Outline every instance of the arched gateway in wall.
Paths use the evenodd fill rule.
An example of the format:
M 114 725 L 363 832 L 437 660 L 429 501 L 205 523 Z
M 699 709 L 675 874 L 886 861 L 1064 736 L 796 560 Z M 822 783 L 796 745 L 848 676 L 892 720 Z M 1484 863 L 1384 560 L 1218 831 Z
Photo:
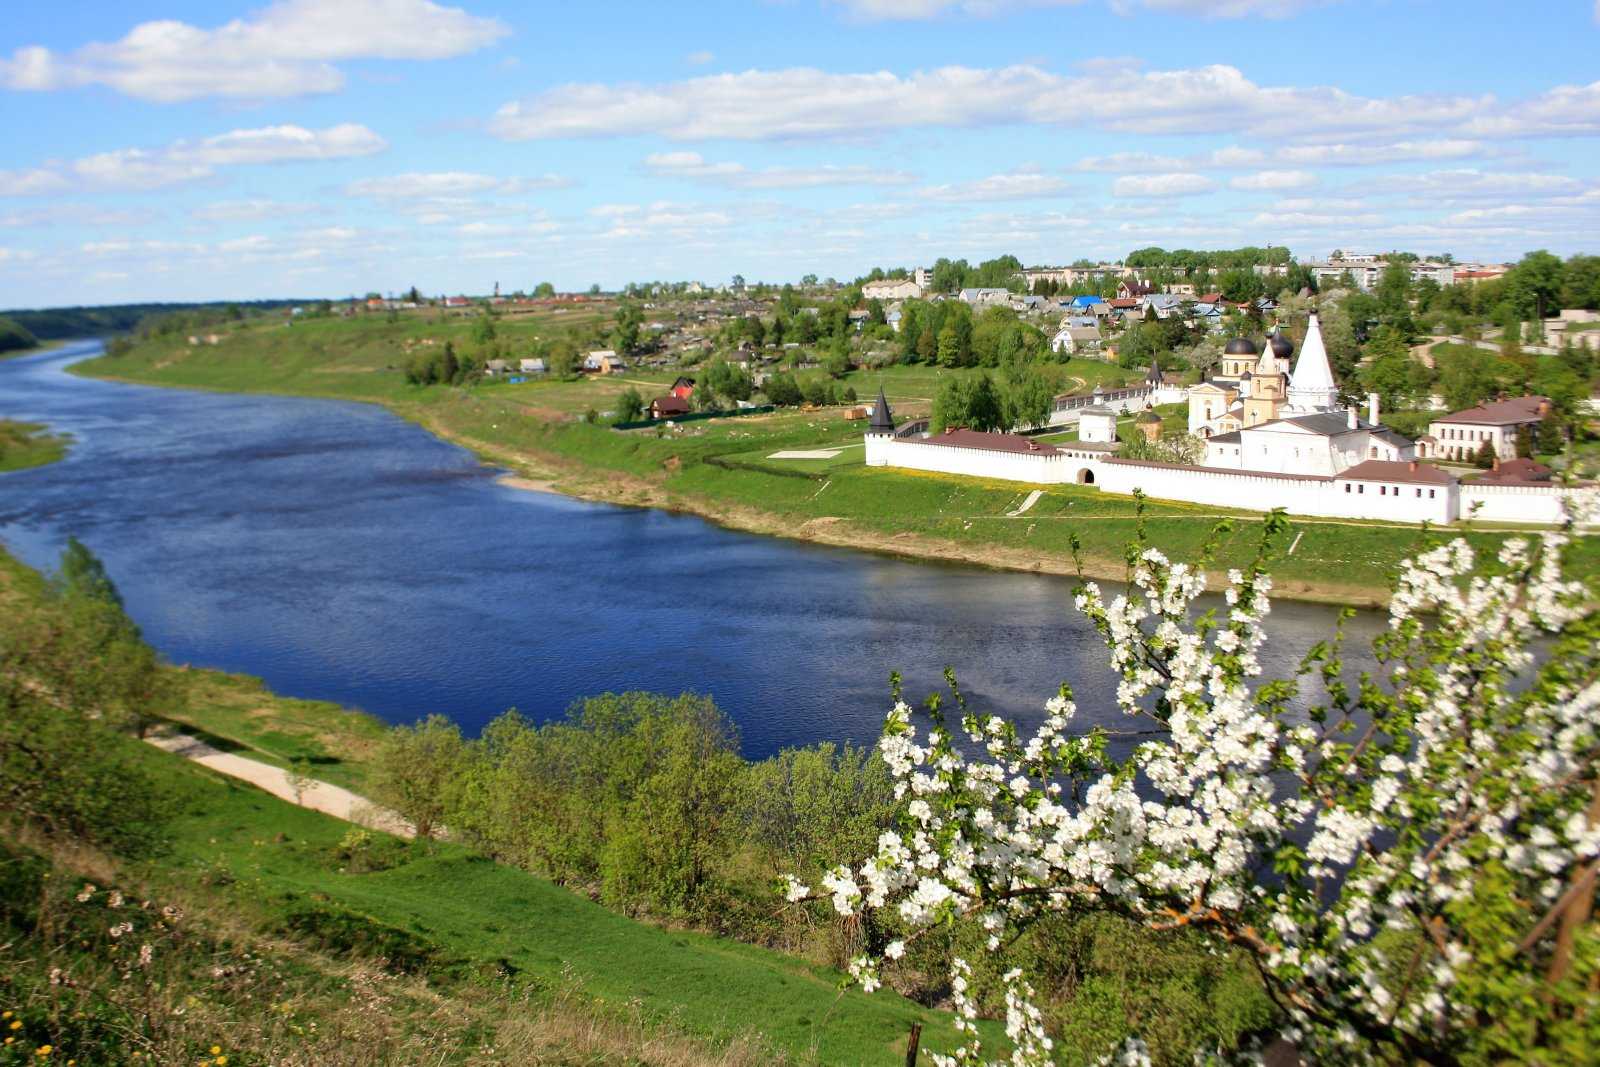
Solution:
M 1079 470 L 1077 477 L 1078 484 L 1091 485 L 1095 484 L 1095 478 L 1094 471 L 1090 468 L 1086 467 Z

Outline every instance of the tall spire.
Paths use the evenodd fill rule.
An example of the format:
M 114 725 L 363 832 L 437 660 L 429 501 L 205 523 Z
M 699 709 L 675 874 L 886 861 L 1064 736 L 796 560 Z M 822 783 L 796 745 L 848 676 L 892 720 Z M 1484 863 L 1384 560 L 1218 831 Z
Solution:
M 894 420 L 881 384 L 880 391 L 874 406 L 868 428 L 868 433 L 878 433 L 893 434 L 895 430 Z
M 1307 334 L 1301 346 L 1300 353 L 1292 374 L 1288 395 L 1289 407 L 1295 411 L 1305 413 L 1334 410 L 1338 405 L 1338 387 L 1334 381 L 1316 314 L 1312 312 Z

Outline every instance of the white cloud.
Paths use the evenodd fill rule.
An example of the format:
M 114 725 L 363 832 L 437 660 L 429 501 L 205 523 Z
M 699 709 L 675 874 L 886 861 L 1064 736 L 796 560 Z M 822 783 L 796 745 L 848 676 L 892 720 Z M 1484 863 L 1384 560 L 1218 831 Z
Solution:
M 645 166 L 656 175 L 696 180 L 735 188 L 758 189 L 807 188 L 848 185 L 893 185 L 912 181 L 912 176 L 904 172 L 857 165 L 822 165 L 804 168 L 770 168 L 754 170 L 735 162 L 708 162 L 697 152 L 681 151 L 651 154 L 645 158 Z
M 906 21 L 931 19 L 952 14 L 958 14 L 979 17 L 989 17 L 1020 9 L 1075 6 L 1084 0 L 831 0 L 833 5 L 843 9 L 850 17 L 862 21 Z
M 205 221 L 221 222 L 230 221 L 256 221 L 306 213 L 315 209 L 315 205 L 307 203 L 294 203 L 260 198 L 215 202 L 195 209 L 190 213 L 193 218 Z
M 1367 210 L 1368 204 L 1364 200 L 1352 198 L 1302 197 L 1280 199 L 1271 204 L 1271 211 L 1283 213 L 1328 212 L 1359 212 Z
M 1196 194 L 1209 191 L 1215 188 L 1215 182 L 1203 175 L 1185 172 L 1163 174 L 1119 177 L 1113 184 L 1112 192 L 1115 197 L 1172 197 Z
M 1358 225 L 1374 225 L 1382 222 L 1382 216 L 1373 213 L 1353 214 L 1341 212 L 1314 211 L 1286 212 L 1276 211 L 1259 213 L 1251 221 L 1252 227 L 1271 227 L 1281 230 L 1334 229 Z
M 363 125 L 347 123 L 316 131 L 293 125 L 283 125 L 253 129 L 237 130 L 208 138 L 196 143 L 178 142 L 166 151 L 172 157 L 215 166 L 334 159 L 367 156 L 383 151 L 388 145 L 383 138 Z
M 412 172 L 358 180 L 344 186 L 345 195 L 390 200 L 423 199 L 493 194 L 513 195 L 540 189 L 555 188 L 570 184 L 567 179 L 553 174 L 531 177 L 502 178 L 474 172 Z
M 473 16 L 461 9 L 423 0 L 277 0 L 262 10 L 214 29 L 203 29 L 174 19 L 140 23 L 118 41 L 90 43 L 64 54 L 39 46 L 19 47 L 9 60 L 0 60 L 0 85 L 19 90 L 50 90 L 100 84 L 126 95 L 158 102 L 176 102 L 211 96 L 253 99 L 293 96 L 334 91 L 344 84 L 344 76 L 332 63 L 357 59 L 438 59 L 463 55 L 493 43 L 511 31 L 500 20 Z
M 159 216 L 154 212 L 142 210 L 106 209 L 83 204 L 60 203 L 33 209 L 0 214 L 0 228 L 22 228 L 69 225 L 81 226 L 128 227 L 143 225 L 156 220 Z
M 1600 133 L 1600 80 L 1587 85 L 1555 87 L 1529 99 L 1511 104 L 1499 112 L 1476 116 L 1463 127 L 1469 135 L 1491 137 L 1540 137 L 1585 136 Z
M 1069 193 L 1072 187 L 1060 178 L 1034 171 L 1017 171 L 993 175 L 969 182 L 929 186 L 916 190 L 914 194 L 923 199 L 953 203 L 1059 198 Z
M 1145 71 L 1131 63 L 1106 62 L 1083 74 L 1066 77 L 1028 64 L 992 69 L 951 66 L 902 76 L 890 72 L 834 73 L 811 68 L 758 70 L 697 77 L 659 85 L 571 83 L 501 107 L 488 125 L 492 133 L 509 140 L 654 134 L 679 140 L 716 139 L 768 140 L 807 137 L 857 137 L 893 129 L 1021 124 L 1091 125 L 1122 132 L 1184 133 L 1219 124 L 1256 136 L 1304 141 L 1352 137 L 1393 137 L 1416 131 L 1452 130 L 1495 111 L 1493 97 L 1422 95 L 1383 98 L 1361 97 L 1333 87 L 1262 87 L 1226 64 L 1168 71 Z
M 1494 148 L 1482 141 L 1467 139 L 1441 139 L 1380 144 L 1349 144 L 1343 143 L 1281 147 L 1275 151 L 1276 158 L 1284 162 L 1311 165 L 1336 165 L 1357 166 L 1403 162 L 1421 162 L 1459 159 L 1492 154 Z
M 1228 184 L 1235 189 L 1258 191 L 1283 191 L 1308 188 L 1317 184 L 1319 179 L 1315 174 L 1301 170 L 1266 170 L 1232 178 Z
M 1183 168 L 1186 164 L 1185 160 L 1179 157 L 1140 152 L 1122 152 L 1110 155 L 1084 157 L 1075 164 L 1074 169 L 1087 172 L 1112 173 L 1133 173 L 1168 172 Z
M 370 155 L 388 147 L 384 139 L 363 125 L 345 124 L 318 131 L 290 125 L 237 130 L 198 141 L 180 141 L 157 149 L 131 148 L 99 153 L 71 161 L 56 161 L 27 172 L 0 172 L 0 195 L 33 195 L 63 192 L 75 189 L 145 191 L 214 178 L 218 167 L 298 161 L 326 160 Z
M 1137 9 L 1210 18 L 1286 18 L 1312 8 L 1333 2 L 1335 0 L 1113 0 L 1112 7 L 1118 14 L 1129 15 L 1137 13 Z
M 1455 199 L 1497 198 L 1507 196 L 1566 196 L 1581 193 L 1585 188 L 1583 183 L 1569 176 L 1526 172 L 1486 172 L 1473 169 L 1456 169 L 1435 171 L 1420 175 L 1403 177 L 1394 190 L 1424 197 L 1431 202 Z
M 63 173 L 57 170 L 46 168 L 37 168 L 25 171 L 0 171 L 0 196 L 14 196 L 43 195 L 62 192 L 71 188 L 71 184 Z

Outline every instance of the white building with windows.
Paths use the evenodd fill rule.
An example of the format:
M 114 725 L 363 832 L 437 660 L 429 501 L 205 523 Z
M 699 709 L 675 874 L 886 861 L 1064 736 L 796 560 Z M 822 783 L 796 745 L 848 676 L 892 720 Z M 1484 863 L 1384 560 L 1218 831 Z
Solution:
M 1550 400 L 1544 396 L 1527 395 L 1491 402 L 1453 413 L 1430 423 L 1428 433 L 1417 441 L 1418 456 L 1471 462 L 1487 442 L 1497 459 L 1508 460 L 1516 458 L 1518 437 L 1523 431 L 1534 432 L 1551 410 Z
M 924 287 L 911 277 L 898 279 L 884 279 L 865 283 L 862 287 L 862 299 L 869 300 L 889 301 L 922 298 Z

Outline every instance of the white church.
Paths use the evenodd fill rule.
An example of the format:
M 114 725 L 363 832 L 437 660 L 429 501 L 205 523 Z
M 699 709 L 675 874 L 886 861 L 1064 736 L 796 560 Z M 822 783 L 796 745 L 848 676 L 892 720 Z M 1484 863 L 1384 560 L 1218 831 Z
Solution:
M 1451 472 L 1419 460 L 1413 441 L 1381 425 L 1377 395 L 1369 393 L 1365 414 L 1342 404 L 1315 313 L 1296 359 L 1289 339 L 1276 329 L 1259 351 L 1247 337 L 1229 343 L 1217 377 L 1187 390 L 1189 431 L 1204 442 L 1204 461 L 1191 465 L 1119 457 L 1114 412 L 1090 408 L 1081 412 L 1078 442 L 1045 442 L 1033 437 L 951 428 L 937 435 L 898 431 L 881 389 L 865 438 L 866 464 L 1044 484 L 1078 483 L 1109 492 L 1259 511 L 1280 507 L 1299 515 L 1449 524 L 1471 516 L 1488 521 L 1551 523 L 1562 521 L 1572 489 L 1553 483 L 1547 470 L 1523 460 L 1463 481 Z M 1148 411 L 1146 422 L 1160 422 Z
M 1242 371 L 1235 387 L 1216 380 L 1189 390 L 1189 431 L 1205 439 L 1205 466 L 1210 467 L 1304 475 L 1334 476 L 1368 460 L 1405 463 L 1417 458 L 1411 440 L 1380 425 L 1377 394 L 1368 395 L 1367 417 L 1362 419 L 1355 408 L 1342 407 L 1317 319 L 1314 313 L 1292 373 L 1285 370 L 1291 345 L 1281 332 L 1275 332 L 1249 368 Z M 1227 346 L 1235 357 L 1255 351 L 1252 341 L 1241 337 Z

